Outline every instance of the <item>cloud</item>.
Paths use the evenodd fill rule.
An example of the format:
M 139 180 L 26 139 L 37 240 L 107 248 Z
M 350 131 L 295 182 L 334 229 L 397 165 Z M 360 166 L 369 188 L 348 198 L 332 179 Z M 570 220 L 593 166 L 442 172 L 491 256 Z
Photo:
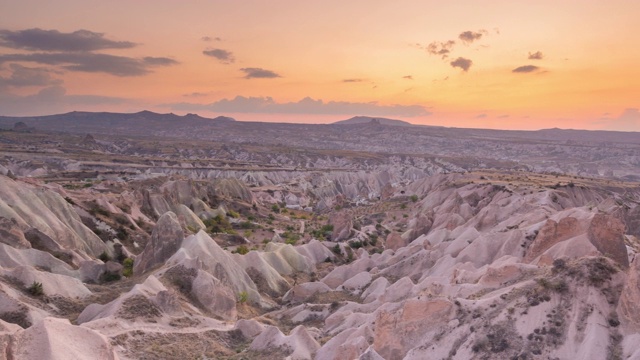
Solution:
M 230 64 L 235 62 L 235 59 L 232 53 L 226 50 L 222 49 L 208 49 L 203 51 L 203 54 L 210 57 L 216 58 L 220 62 L 224 64 Z
M 203 36 L 201 39 L 201 40 L 206 42 L 217 41 L 221 41 L 223 40 L 219 37 L 215 37 Z
M 232 99 L 224 99 L 208 104 L 180 103 L 168 105 L 174 110 L 194 112 L 201 111 L 208 111 L 220 113 L 252 113 L 275 114 L 313 114 L 360 115 L 364 114 L 374 116 L 399 116 L 410 117 L 432 115 L 426 107 L 418 105 L 382 105 L 375 102 L 359 103 L 360 102 L 329 101 L 317 100 L 307 97 L 295 102 L 278 103 L 271 97 L 251 97 L 237 96 Z
M 365 79 L 355 78 L 351 78 L 349 79 L 343 79 L 342 82 L 347 83 L 354 83 L 363 82 L 367 80 Z
M 135 43 L 127 41 L 116 41 L 105 38 L 103 33 L 98 33 L 87 30 L 79 30 L 69 33 L 63 33 L 56 30 L 44 30 L 37 28 L 17 31 L 0 30 L 0 46 L 9 48 L 36 51 L 72 52 L 101 50 L 108 49 L 123 49 L 135 47 Z
M 115 105 L 127 103 L 131 100 L 121 98 L 95 95 L 87 95 L 83 94 L 73 95 L 67 95 L 65 87 L 59 86 L 51 86 L 42 89 L 36 93 L 31 95 L 22 96 L 9 93 L 0 93 L 0 115 L 11 116 L 20 116 L 39 115 L 56 113 L 74 110 L 88 109 L 93 106 Z
M 479 115 L 475 116 L 476 119 L 480 119 L 485 118 L 488 116 L 486 113 L 481 113 L 483 114 L 477 114 Z
M 450 62 L 450 65 L 455 68 L 456 67 L 460 67 L 463 71 L 467 72 L 470 67 L 471 67 L 473 63 L 472 60 L 460 57 L 459 57 L 455 60 Z
M 429 54 L 441 56 L 444 59 L 448 57 L 453 48 L 455 44 L 455 40 L 450 40 L 445 42 L 433 42 L 427 45 L 425 49 Z
M 196 92 L 193 92 L 191 93 L 181 95 L 184 97 L 203 97 L 209 95 L 208 93 Z
M 512 70 L 512 72 L 517 73 L 529 73 L 538 71 L 540 69 L 538 66 L 532 65 L 525 65 L 516 68 Z
M 147 56 L 142 59 L 144 63 L 150 66 L 169 66 L 178 64 L 178 62 L 177 61 L 170 58 L 164 57 L 153 57 Z
M 609 130 L 624 131 L 640 131 L 640 110 L 637 108 L 627 108 L 617 117 L 613 118 L 609 117 L 604 117 L 600 119 L 596 122 L 604 125 L 603 129 Z
M 125 77 L 130 76 L 140 76 L 151 72 L 151 68 L 157 66 L 165 66 L 177 64 L 179 63 L 171 58 L 157 57 L 146 57 L 141 59 L 104 54 L 80 52 L 78 53 L 42 53 L 20 54 L 8 54 L 0 55 L 0 63 L 12 61 L 29 62 L 50 65 L 57 65 L 68 71 L 73 71 L 99 73 L 105 73 L 117 76 Z
M 5 78 L 0 76 L 0 89 L 10 86 L 13 87 L 42 86 L 60 85 L 64 81 L 52 77 L 53 71 L 43 68 L 36 68 L 26 67 L 19 64 L 12 64 L 8 67 L 12 70 L 11 76 Z
M 414 79 L 412 75 L 407 75 L 402 77 L 403 79 L 412 80 Z
M 277 78 L 281 77 L 280 75 L 270 70 L 268 70 L 260 68 L 241 68 L 240 70 L 245 73 L 245 78 L 247 79 L 260 78 Z
M 537 51 L 534 53 L 529 52 L 528 55 L 528 59 L 533 60 L 542 60 L 543 58 L 544 57 L 542 52 L 538 51 Z
M 458 37 L 462 42 L 466 44 L 470 44 L 474 42 L 475 41 L 480 40 L 483 36 L 488 34 L 487 30 L 482 29 L 476 32 L 472 31 L 465 31 L 461 33 Z

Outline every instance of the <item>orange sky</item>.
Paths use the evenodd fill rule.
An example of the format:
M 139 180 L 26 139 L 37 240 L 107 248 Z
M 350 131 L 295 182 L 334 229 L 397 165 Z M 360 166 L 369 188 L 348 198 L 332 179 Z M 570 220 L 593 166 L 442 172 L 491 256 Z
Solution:
M 281 1 L 67 0 L 0 0 L 0 115 L 41 115 L 75 110 L 118 111 L 196 112 L 204 116 L 230 115 L 240 120 L 327 122 L 359 115 L 381 116 L 434 125 L 517 129 L 562 128 L 640 130 L 640 48 L 638 44 L 640 1 L 440 1 L 410 0 L 395 2 L 376 0 L 340 1 Z

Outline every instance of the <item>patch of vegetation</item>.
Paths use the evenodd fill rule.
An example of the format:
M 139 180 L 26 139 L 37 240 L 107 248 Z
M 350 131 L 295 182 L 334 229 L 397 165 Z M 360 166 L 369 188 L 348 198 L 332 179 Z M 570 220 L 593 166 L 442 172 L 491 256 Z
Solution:
M 101 282 L 106 283 L 120 280 L 121 279 L 121 275 L 118 273 L 106 271 L 106 272 L 103 273 L 100 278 Z
M 246 303 L 248 300 L 248 293 L 245 291 L 243 291 L 238 294 L 238 302 L 241 303 Z
M 221 215 L 217 215 L 216 217 L 204 220 L 203 222 L 206 227 L 208 233 L 221 233 L 236 234 L 229 222 L 225 217 Z
M 342 251 L 340 246 L 338 245 L 340 244 L 336 244 L 331 250 L 336 254 L 338 255 L 342 255 Z
M 133 274 L 133 270 L 134 260 L 130 258 L 125 258 L 123 261 L 123 268 L 122 275 L 126 277 L 131 277 Z
M 294 245 L 300 240 L 300 236 L 299 234 L 288 231 L 287 231 L 283 233 L 282 236 L 284 239 L 285 244 Z
M 411 197 L 410 198 L 413 203 L 414 201 L 414 203 L 418 201 L 418 196 L 416 195 L 411 195 Z
M 64 198 L 66 202 L 72 205 L 76 205 L 76 204 L 71 198 L 67 197 Z
M 106 263 L 106 262 L 111 260 L 111 258 L 106 251 L 103 251 L 98 257 L 100 260 Z
M 311 235 L 317 239 L 324 239 L 328 240 L 330 239 L 334 229 L 334 226 L 330 224 L 325 224 L 327 225 L 323 225 L 320 229 L 318 229 L 311 231 Z
M 271 208 L 274 213 L 278 213 L 280 212 L 280 208 L 277 204 L 273 204 Z
M 43 287 L 42 283 L 34 281 L 33 282 L 27 289 L 27 292 L 33 296 L 40 296 L 44 295 Z
M 239 245 L 234 252 L 235 253 L 237 253 L 241 255 L 245 255 L 250 251 L 246 245 Z

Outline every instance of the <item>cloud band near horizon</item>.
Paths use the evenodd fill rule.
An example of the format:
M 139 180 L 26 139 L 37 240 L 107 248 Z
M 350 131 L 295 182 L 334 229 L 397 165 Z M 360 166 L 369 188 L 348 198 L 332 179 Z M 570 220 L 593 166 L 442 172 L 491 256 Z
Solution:
M 307 97 L 295 102 L 278 103 L 271 97 L 251 97 L 237 96 L 232 99 L 224 99 L 208 104 L 202 104 L 181 102 L 167 105 L 173 110 L 193 112 L 204 111 L 231 113 L 253 113 L 276 114 L 303 114 L 326 115 L 336 115 L 365 114 L 373 116 L 402 116 L 406 117 L 427 116 L 432 114 L 426 107 L 419 105 L 382 105 L 375 102 L 362 103 L 358 102 L 330 101 L 317 100 Z

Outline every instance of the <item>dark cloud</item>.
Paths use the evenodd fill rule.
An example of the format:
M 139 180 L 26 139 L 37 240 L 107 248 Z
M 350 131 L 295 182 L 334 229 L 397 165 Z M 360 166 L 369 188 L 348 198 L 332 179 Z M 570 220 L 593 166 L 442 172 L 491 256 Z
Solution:
M 220 62 L 226 64 L 230 64 L 235 62 L 235 59 L 232 53 L 226 50 L 222 49 L 208 49 L 203 51 L 203 54 L 217 59 Z
M 427 45 L 425 49 L 429 54 L 441 56 L 444 59 L 448 57 L 453 48 L 455 44 L 455 40 L 450 40 L 445 42 L 433 42 Z
M 167 66 L 174 65 L 178 64 L 178 62 L 170 58 L 164 57 L 150 57 L 148 56 L 143 58 L 144 63 L 150 66 Z
M 413 76 L 411 75 L 407 75 L 402 77 L 404 78 L 402 79 L 413 80 Z
M 473 63 L 472 60 L 460 57 L 459 57 L 453 61 L 450 62 L 450 65 L 455 68 L 456 67 L 460 68 L 464 71 L 467 72 L 470 67 L 471 67 Z
M 496 118 L 503 119 L 508 118 L 511 116 L 507 114 L 503 114 L 505 115 L 501 115 Z
M 206 42 L 217 41 L 222 41 L 222 38 L 218 37 L 214 37 L 204 36 L 201 39 L 201 40 Z
M 475 41 L 480 40 L 483 36 L 488 34 L 489 33 L 485 30 L 480 30 L 476 32 L 472 31 L 465 31 L 461 33 L 458 37 L 462 42 L 466 44 L 470 44 L 474 42 Z
M 486 118 L 488 115 L 485 113 L 481 113 L 483 114 L 480 114 L 476 116 L 474 117 L 478 119 Z
M 355 78 L 351 78 L 349 79 L 343 79 L 342 82 L 347 83 L 352 83 L 363 82 L 367 80 L 365 79 Z
M 81 51 L 90 51 L 108 49 L 123 49 L 135 47 L 135 43 L 127 41 L 116 41 L 105 38 L 103 33 L 98 33 L 87 30 L 79 30 L 69 33 L 63 33 L 56 30 L 44 30 L 37 28 L 17 31 L 0 30 L 0 46 L 10 48 L 37 51 L 74 52 Z
M 85 72 L 104 73 L 122 77 L 131 76 L 140 76 L 151 72 L 151 68 L 155 66 L 164 66 L 178 64 L 177 61 L 167 58 L 146 57 L 141 59 L 103 54 L 81 52 L 77 53 L 42 53 L 20 54 L 8 54 L 0 55 L 0 63 L 13 61 L 38 63 L 41 64 L 61 66 L 64 70 Z
M 184 94 L 181 96 L 186 97 L 203 97 L 209 95 L 208 93 L 197 92 L 193 92 L 188 94 Z
M 326 102 L 307 97 L 297 102 L 278 103 L 272 97 L 248 97 L 238 96 L 232 99 L 223 99 L 210 104 L 179 103 L 169 105 L 173 110 L 194 112 L 203 111 L 209 111 L 221 113 L 253 113 L 286 114 L 331 114 L 350 115 L 365 114 L 373 116 L 403 116 L 410 117 L 432 115 L 426 108 L 419 105 L 381 105 L 375 102 L 362 103 L 352 102 L 332 101 Z
M 5 78 L 0 76 L 0 89 L 7 86 L 16 87 L 39 86 L 45 86 L 58 85 L 62 84 L 62 80 L 54 78 L 52 76 L 53 70 L 42 68 L 36 68 L 26 67 L 19 64 L 11 64 L 9 67 L 12 72 L 10 76 Z
M 536 66 L 532 65 L 525 65 L 516 68 L 512 70 L 512 72 L 517 73 L 529 73 L 538 71 L 540 68 Z
M 529 52 L 528 57 L 528 59 L 533 60 L 542 60 L 544 56 L 543 56 L 542 52 L 538 51 L 537 51 L 534 53 Z
M 52 86 L 41 89 L 38 93 L 30 95 L 22 96 L 9 93 L 0 93 L 0 115 L 13 116 L 20 116 L 43 115 L 74 110 L 91 110 L 93 106 L 103 107 L 105 105 L 117 105 L 127 103 L 130 101 L 122 98 L 94 95 L 68 95 L 65 88 L 61 86 Z
M 260 78 L 277 78 L 281 77 L 280 75 L 270 70 L 268 70 L 260 68 L 241 68 L 240 70 L 245 73 L 245 78 L 247 79 Z

